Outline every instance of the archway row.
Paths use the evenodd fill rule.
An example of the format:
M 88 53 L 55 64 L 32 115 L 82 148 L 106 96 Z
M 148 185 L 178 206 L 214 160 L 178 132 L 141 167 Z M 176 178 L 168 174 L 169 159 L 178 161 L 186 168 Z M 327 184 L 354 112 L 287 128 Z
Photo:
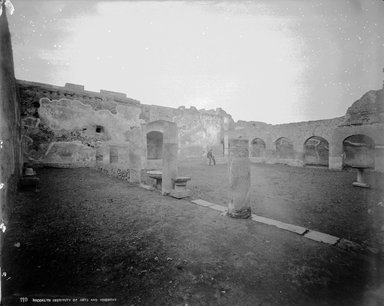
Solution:
M 348 167 L 361 166 L 369 168 L 375 168 L 375 143 L 373 139 L 368 136 L 361 134 L 357 134 L 346 137 L 343 141 L 343 166 L 344 168 Z M 325 138 L 318 136 L 313 136 L 304 141 L 304 148 L 303 161 L 304 165 L 311 165 L 329 167 L 329 143 Z M 280 137 L 275 142 L 275 157 L 282 159 L 289 159 L 294 157 L 294 150 L 292 141 L 285 137 Z M 263 139 L 256 137 L 250 142 L 250 157 L 266 157 L 266 144 Z

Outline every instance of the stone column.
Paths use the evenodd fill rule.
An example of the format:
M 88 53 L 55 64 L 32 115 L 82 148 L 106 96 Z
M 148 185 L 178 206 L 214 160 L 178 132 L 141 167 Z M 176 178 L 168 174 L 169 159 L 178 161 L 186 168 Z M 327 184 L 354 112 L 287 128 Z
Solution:
M 229 154 L 229 145 L 228 136 L 226 133 L 224 136 L 224 156 L 228 156 Z
M 173 189 L 173 184 L 172 179 L 176 178 L 178 174 L 177 162 L 178 152 L 178 136 L 177 125 L 171 122 L 167 122 L 164 130 L 163 147 L 163 158 L 162 181 L 162 195 L 168 195 Z
M 141 181 L 141 157 L 138 153 L 131 149 L 131 145 L 129 148 L 129 158 L 130 166 L 129 164 L 130 174 L 130 180 L 129 178 L 130 183 L 139 184 Z
M 248 218 L 251 216 L 250 199 L 250 185 L 251 181 L 250 176 L 250 166 L 249 153 L 248 140 L 240 139 L 231 139 L 230 142 L 229 160 L 228 164 L 229 176 L 229 191 L 230 201 L 228 205 L 228 216 L 235 218 Z
M 130 133 L 130 141 L 128 145 L 129 159 L 130 179 L 130 183 L 139 184 L 141 181 L 142 159 L 142 148 L 140 147 L 142 136 L 141 129 L 139 128 L 134 128 Z

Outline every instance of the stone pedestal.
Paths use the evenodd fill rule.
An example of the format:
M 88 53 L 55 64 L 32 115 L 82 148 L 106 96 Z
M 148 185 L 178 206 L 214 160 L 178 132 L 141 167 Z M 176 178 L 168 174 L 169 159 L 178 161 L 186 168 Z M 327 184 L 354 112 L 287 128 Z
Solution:
M 229 173 L 229 191 L 230 201 L 228 207 L 228 216 L 235 218 L 248 218 L 251 216 L 250 199 L 250 165 L 248 144 L 248 140 L 238 139 L 230 139 L 230 146 L 228 167 Z
M 162 174 L 163 172 L 162 181 L 162 195 L 168 195 L 173 189 L 173 184 L 172 179 L 176 178 L 178 173 L 177 162 L 177 157 L 178 143 L 163 143 L 163 165 Z
M 161 190 L 162 188 L 162 175 L 163 175 L 161 171 L 147 171 L 148 176 L 156 181 L 155 185 L 153 187 L 156 189 Z
M 369 184 L 365 182 L 364 171 L 365 168 L 363 167 L 352 167 L 357 169 L 357 181 L 355 182 L 353 182 L 353 186 L 365 188 L 370 188 L 370 186 Z
M 179 199 L 191 196 L 191 190 L 187 189 L 186 186 L 188 181 L 192 179 L 189 177 L 177 177 L 174 179 L 172 179 L 174 187 L 174 191 L 173 189 L 170 194 L 171 196 Z

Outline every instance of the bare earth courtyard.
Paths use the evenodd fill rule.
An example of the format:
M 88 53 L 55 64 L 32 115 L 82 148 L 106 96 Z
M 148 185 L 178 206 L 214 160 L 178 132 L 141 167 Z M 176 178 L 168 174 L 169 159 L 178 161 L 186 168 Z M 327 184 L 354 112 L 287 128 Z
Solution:
M 282 165 L 270 165 L 253 163 L 251 167 L 251 198 L 252 212 L 258 215 L 301 226 L 344 238 L 361 243 L 375 244 L 374 238 L 384 217 L 382 213 L 384 206 L 380 208 L 376 205 L 384 202 L 384 174 L 375 172 L 369 173 L 367 177 L 372 189 L 353 188 L 352 184 L 356 179 L 356 171 L 334 171 L 324 168 L 311 168 L 293 167 Z M 179 170 L 180 175 L 188 175 L 192 177 L 189 187 L 193 192 L 193 198 L 200 198 L 217 204 L 226 206 L 229 201 L 228 188 L 228 170 L 226 165 L 218 165 L 214 167 L 209 167 L 200 162 L 195 164 L 180 165 Z
M 36 299 L 73 298 L 89 300 L 80 305 L 249 305 L 378 305 L 384 301 L 380 291 L 384 278 L 381 261 L 373 255 L 361 255 L 307 239 L 295 234 L 248 220 L 236 220 L 183 200 L 178 200 L 136 187 L 118 179 L 106 176 L 92 169 L 38 169 L 41 185 L 41 192 L 19 192 L 5 236 L 3 264 L 6 275 L 2 288 L 4 305 L 18 305 L 21 298 Z M 370 190 L 355 189 L 351 185 L 356 173 L 331 171 L 325 169 L 297 168 L 278 165 L 260 165 L 252 164 L 252 213 L 306 227 L 360 242 L 374 242 L 375 217 L 367 211 L 382 201 L 382 176 L 372 173 L 370 180 L 374 187 Z M 193 198 L 201 198 L 224 206 L 227 201 L 226 165 L 210 166 L 190 164 L 178 167 L 180 173 L 192 176 L 189 186 L 193 191 Z M 109 302 L 101 302 L 102 298 L 114 299 Z

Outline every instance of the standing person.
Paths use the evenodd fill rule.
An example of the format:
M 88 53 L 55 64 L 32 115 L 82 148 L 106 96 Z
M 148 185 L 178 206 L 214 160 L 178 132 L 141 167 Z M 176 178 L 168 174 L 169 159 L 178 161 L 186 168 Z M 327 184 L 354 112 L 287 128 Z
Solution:
M 209 164 L 210 166 L 212 161 L 213 161 L 213 165 L 214 165 L 216 164 L 215 159 L 212 152 L 212 149 L 210 149 L 207 154 L 207 158 L 209 159 Z

